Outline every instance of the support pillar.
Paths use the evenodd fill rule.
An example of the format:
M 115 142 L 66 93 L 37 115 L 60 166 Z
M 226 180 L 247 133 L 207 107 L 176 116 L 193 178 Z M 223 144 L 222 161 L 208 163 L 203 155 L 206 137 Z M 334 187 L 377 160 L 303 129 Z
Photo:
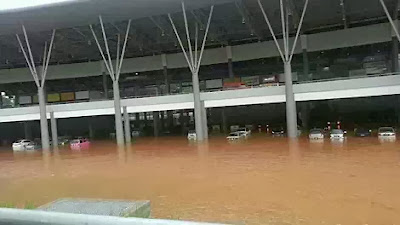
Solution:
M 140 113 L 135 113 L 135 128 L 140 128 Z
M 400 101 L 400 97 L 399 96 L 395 96 L 395 103 L 397 104 L 394 104 L 395 118 L 397 126 L 398 125 L 400 124 L 400 103 L 399 105 Z
M 161 56 L 163 68 L 164 82 L 164 83 L 166 87 L 166 94 L 169 95 L 171 94 L 170 85 L 170 78 L 168 74 L 167 60 L 166 55 L 167 54 L 162 54 Z M 168 129 L 171 129 L 173 126 L 173 112 L 171 111 L 167 111 L 167 117 L 168 125 Z
M 229 78 L 234 78 L 233 66 L 232 55 L 232 51 L 231 46 L 227 46 L 226 48 L 228 63 L 228 68 Z
M 167 111 L 167 114 L 168 128 L 171 132 L 174 126 L 174 124 L 173 111 Z
M 310 128 L 309 123 L 311 107 L 311 103 L 309 102 L 304 102 L 300 104 L 302 105 L 301 106 L 300 113 L 299 117 L 301 120 L 302 129 L 308 130 Z
M 222 132 L 225 134 L 229 133 L 228 132 L 227 118 L 226 117 L 225 108 L 221 108 L 221 112 L 222 124 Z
M 94 30 L 92 25 L 88 25 L 96 42 L 98 48 L 103 60 L 105 66 L 113 82 L 114 105 L 115 117 L 115 124 L 117 144 L 120 148 L 124 146 L 124 134 L 122 122 L 121 105 L 120 99 L 119 80 L 121 72 L 123 62 L 129 35 L 129 32 L 131 24 L 131 20 L 128 20 L 128 23 L 123 44 L 122 51 L 120 51 L 120 43 L 121 39 L 120 34 L 117 34 L 117 52 L 116 56 L 115 65 L 113 63 L 108 45 L 108 41 L 106 33 L 101 15 L 99 17 L 105 49 L 108 59 L 106 59 L 103 49 L 100 44 L 95 31 Z M 114 66 L 116 67 L 114 71 Z
M 399 41 L 396 36 L 396 34 L 393 28 L 392 29 L 392 33 L 391 31 L 392 37 L 392 71 L 393 73 L 400 72 L 399 67 Z M 397 16 L 393 22 L 398 28 L 398 23 Z
M 301 45 L 302 49 L 303 63 L 303 75 L 305 80 L 309 80 L 311 79 L 309 69 L 309 61 L 307 49 L 308 48 L 307 43 L 307 36 L 305 35 L 301 35 Z
M 167 61 L 166 54 L 162 54 L 161 56 L 163 68 L 164 82 L 166 88 L 165 90 L 167 95 L 169 95 L 171 93 L 170 88 L 170 78 L 168 74 Z M 171 129 L 172 127 L 172 111 L 167 111 L 168 129 Z M 163 123 L 164 125 L 164 120 Z
M 50 112 L 51 131 L 52 135 L 52 142 L 53 148 L 57 148 L 58 146 L 58 136 L 57 125 L 57 121 L 54 115 L 54 112 Z
M 22 25 L 22 28 L 25 39 L 26 45 L 28 51 L 28 55 L 25 50 L 22 44 L 21 40 L 18 34 L 16 34 L 16 37 L 27 64 L 32 75 L 34 79 L 36 85 L 38 89 L 38 95 L 40 114 L 41 139 L 42 145 L 43 150 L 50 150 L 49 136 L 47 116 L 46 110 L 46 106 L 45 89 L 44 89 L 47 72 L 52 50 L 54 41 L 55 35 L 56 30 L 54 28 L 53 30 L 49 47 L 46 41 L 44 47 L 44 52 L 42 60 L 43 64 L 39 72 L 37 71 L 34 58 L 31 49 L 27 33 L 24 25 Z
M 93 122 L 93 118 L 95 117 L 90 117 L 89 120 L 88 128 L 89 130 L 89 137 L 90 139 L 94 139 L 95 134 L 94 136 Z
M 288 4 L 283 4 L 283 0 L 280 0 L 281 21 L 283 37 L 283 52 L 279 42 L 278 41 L 269 19 L 260 0 L 257 0 L 258 4 L 260 8 L 264 18 L 272 35 L 273 39 L 284 64 L 285 82 L 286 108 L 286 112 L 287 132 L 289 138 L 297 138 L 297 117 L 296 104 L 293 91 L 292 74 L 291 62 L 293 58 L 300 32 L 304 19 L 306 11 L 308 6 L 309 0 L 305 0 L 303 11 L 300 18 L 299 24 L 297 27 L 296 35 L 293 42 L 293 45 L 290 47 L 289 13 Z
M 184 110 L 180 110 L 180 112 L 179 121 L 181 125 L 181 129 L 182 135 L 185 135 L 185 125 L 186 119 L 184 114 Z
M 108 77 L 106 76 L 108 76 L 104 71 L 102 75 L 103 83 L 102 81 L 103 85 L 104 98 L 107 99 L 109 98 L 108 91 Z
M 124 135 L 122 121 L 120 96 L 119 85 L 118 81 L 114 81 L 113 84 L 114 103 L 115 113 L 115 122 L 116 134 L 116 138 L 118 146 L 123 146 L 124 144 Z
M 31 125 L 30 121 L 25 121 L 24 124 L 24 135 L 25 139 L 31 140 L 32 138 L 32 134 Z
M 38 90 L 38 97 L 40 113 L 40 117 L 41 137 L 41 141 L 42 147 L 45 151 L 46 150 L 50 149 L 49 137 L 48 126 L 47 116 L 46 109 L 46 103 L 44 91 L 43 87 L 39 87 Z
M 12 107 L 19 107 L 19 97 L 20 95 L 18 91 L 15 93 L 15 97 L 14 106 Z
M 160 126 L 162 133 L 165 129 L 165 115 L 164 111 L 160 111 L 160 117 L 161 115 L 160 122 Z
M 125 140 L 127 145 L 131 144 L 131 135 L 132 137 L 131 133 L 130 120 L 129 112 L 128 114 L 127 107 L 125 106 L 123 107 L 124 121 L 124 126 L 125 136 Z
M 164 83 L 166 87 L 166 92 L 169 96 L 170 92 L 170 80 L 168 74 L 167 61 L 166 54 L 162 54 L 161 56 L 163 68 L 164 82 Z
M 193 72 L 192 81 L 193 85 L 194 105 L 195 126 L 195 128 L 198 142 L 199 141 L 203 141 L 204 139 L 204 123 L 202 114 L 203 114 L 202 106 L 200 98 L 200 94 L 199 83 L 198 74 L 194 73 Z
M 145 127 L 146 127 L 148 123 L 147 112 L 142 113 L 144 114 L 144 121 Z
M 294 96 L 292 78 L 292 70 L 290 62 L 285 62 L 284 64 L 285 78 L 285 87 L 286 103 L 287 133 L 289 138 L 296 138 L 297 136 L 297 117 L 296 104 Z
M 159 136 L 159 120 L 160 120 L 159 116 L 159 112 L 153 112 L 153 124 L 154 132 L 154 136 L 157 137 Z
M 185 5 L 184 1 L 182 1 L 182 8 L 185 26 L 186 36 L 188 44 L 188 54 L 186 51 L 179 34 L 177 29 L 170 14 L 167 15 L 171 23 L 173 29 L 183 53 L 192 75 L 193 92 L 194 100 L 195 127 L 196 129 L 197 141 L 203 141 L 205 137 L 204 129 L 204 121 L 202 117 L 203 112 L 201 104 L 200 96 L 199 79 L 198 75 L 201 64 L 202 59 L 207 38 L 212 17 L 214 9 L 213 5 L 211 6 L 206 28 L 204 33 L 203 40 L 200 51 L 198 47 L 198 40 L 199 36 L 198 32 L 199 30 L 196 24 L 195 34 L 194 49 L 193 51 L 186 12 Z
M 208 128 L 207 113 L 207 109 L 205 108 L 204 101 L 201 101 L 202 118 L 203 125 L 204 139 L 208 139 L 208 130 L 209 132 Z

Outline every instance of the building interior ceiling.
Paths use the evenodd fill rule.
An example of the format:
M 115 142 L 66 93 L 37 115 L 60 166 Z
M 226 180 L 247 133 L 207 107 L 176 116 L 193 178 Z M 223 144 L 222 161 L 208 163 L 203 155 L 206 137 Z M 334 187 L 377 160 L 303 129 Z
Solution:
M 146 13 L 138 13 L 132 20 L 125 57 L 129 58 L 155 55 L 163 53 L 169 53 L 180 52 L 180 48 L 168 18 L 167 12 L 173 12 L 172 17 L 175 22 L 183 40 L 186 40 L 183 16 L 177 0 L 167 0 L 173 7 L 166 9 L 160 6 L 150 5 L 154 13 L 146 12 L 144 0 L 139 0 L 135 7 Z M 271 40 L 272 36 L 265 22 L 260 9 L 256 0 L 220 0 L 215 7 L 207 43 L 208 48 Z M 302 29 L 304 34 L 343 29 L 388 21 L 378 0 L 310 0 Z M 92 23 L 102 45 L 103 41 L 99 21 L 89 17 L 84 24 L 76 19 L 70 20 L 77 26 L 57 25 L 56 21 L 44 20 L 38 20 L 41 24 L 45 23 L 47 27 L 52 26 L 57 29 L 52 56 L 50 61 L 50 65 L 94 61 L 101 60 L 101 56 L 88 25 Z M 12 29 L 4 21 L 0 25 L 0 69 L 26 67 L 25 60 Z M 90 9 L 92 14 L 98 13 L 104 15 L 105 28 L 112 57 L 116 56 L 117 34 L 124 36 L 127 24 L 127 12 L 113 13 L 118 16 L 113 17 L 111 13 L 105 14 L 99 9 Z M 36 65 L 39 65 L 43 54 L 44 43 L 50 40 L 52 29 L 36 30 L 33 24 L 25 23 L 28 35 Z M 210 8 L 210 1 L 205 5 L 189 5 L 187 11 L 188 20 L 192 38 L 194 38 L 195 24 L 198 24 L 200 35 L 204 33 Z M 303 8 L 305 0 L 282 0 L 288 7 L 289 27 L 291 36 L 295 35 Z M 270 19 L 275 33 L 279 36 L 282 32 L 281 23 L 280 4 L 279 0 L 261 0 Z M 13 29 L 19 29 L 18 33 L 22 39 L 21 19 L 12 19 L 21 12 L 0 13 L 0 18 L 11 18 L 16 24 Z M 52 18 L 52 8 L 42 8 L 24 12 L 25 16 L 40 12 L 49 18 Z M 398 0 L 385 0 L 388 9 L 392 11 L 394 17 L 398 16 Z M 102 8 L 107 6 L 116 11 L 118 7 L 107 4 Z M 91 2 L 104 3 L 104 0 L 88 0 Z M 121 3 L 120 7 L 130 8 L 122 3 L 126 1 L 117 0 Z M 7 32 L 1 30 L 6 28 Z M 71 9 L 69 5 L 67 11 Z M 71 17 L 75 16 L 72 12 Z

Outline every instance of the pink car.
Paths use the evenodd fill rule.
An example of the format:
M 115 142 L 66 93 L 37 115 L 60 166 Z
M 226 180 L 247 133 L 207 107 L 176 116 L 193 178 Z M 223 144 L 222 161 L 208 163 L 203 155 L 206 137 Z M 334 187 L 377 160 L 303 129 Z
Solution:
M 84 138 L 80 138 L 78 139 L 72 140 L 70 143 L 70 147 L 72 150 L 76 150 L 89 149 L 90 145 L 90 141 L 88 139 Z

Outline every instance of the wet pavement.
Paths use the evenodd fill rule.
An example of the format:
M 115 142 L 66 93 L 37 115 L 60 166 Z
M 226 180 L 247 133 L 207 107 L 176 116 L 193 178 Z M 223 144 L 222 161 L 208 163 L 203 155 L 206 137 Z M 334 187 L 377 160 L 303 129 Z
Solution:
M 151 200 L 152 217 L 160 218 L 232 223 L 237 224 L 363 224 L 400 224 L 400 142 L 380 141 L 376 137 L 366 138 L 349 138 L 343 142 L 319 141 L 310 142 L 307 138 L 301 139 L 297 142 L 289 142 L 284 138 L 254 137 L 241 142 L 229 143 L 222 137 L 211 138 L 208 144 L 198 145 L 188 143 L 184 137 L 169 138 L 141 138 L 128 149 L 117 149 L 112 143 L 100 142 L 93 144 L 89 150 L 73 151 L 65 147 L 55 152 L 15 153 L 7 149 L 0 150 L 0 202 L 14 203 L 20 206 L 28 202 L 40 205 L 63 197 L 139 200 Z

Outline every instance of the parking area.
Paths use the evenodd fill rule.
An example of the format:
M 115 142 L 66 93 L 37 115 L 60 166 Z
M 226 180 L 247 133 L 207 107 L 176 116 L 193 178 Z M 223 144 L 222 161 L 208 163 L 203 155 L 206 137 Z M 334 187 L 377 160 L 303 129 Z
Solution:
M 400 183 L 396 177 L 400 176 L 398 142 L 379 142 L 376 137 L 362 138 L 349 138 L 342 142 L 331 142 L 328 138 L 321 142 L 312 142 L 305 137 L 296 142 L 288 142 L 286 138 L 257 137 L 256 135 L 246 140 L 232 143 L 227 142 L 224 137 L 212 137 L 207 145 L 196 145 L 188 143 L 184 137 L 141 138 L 129 149 L 117 149 L 114 144 L 107 142 L 94 143 L 90 150 L 76 151 L 64 149 L 50 154 L 4 151 L 0 151 L 0 202 L 10 202 L 20 206 L 29 201 L 37 206 L 62 197 L 72 197 L 151 200 L 153 217 L 202 221 L 254 224 L 393 224 L 399 223 L 400 198 L 396 198 Z

